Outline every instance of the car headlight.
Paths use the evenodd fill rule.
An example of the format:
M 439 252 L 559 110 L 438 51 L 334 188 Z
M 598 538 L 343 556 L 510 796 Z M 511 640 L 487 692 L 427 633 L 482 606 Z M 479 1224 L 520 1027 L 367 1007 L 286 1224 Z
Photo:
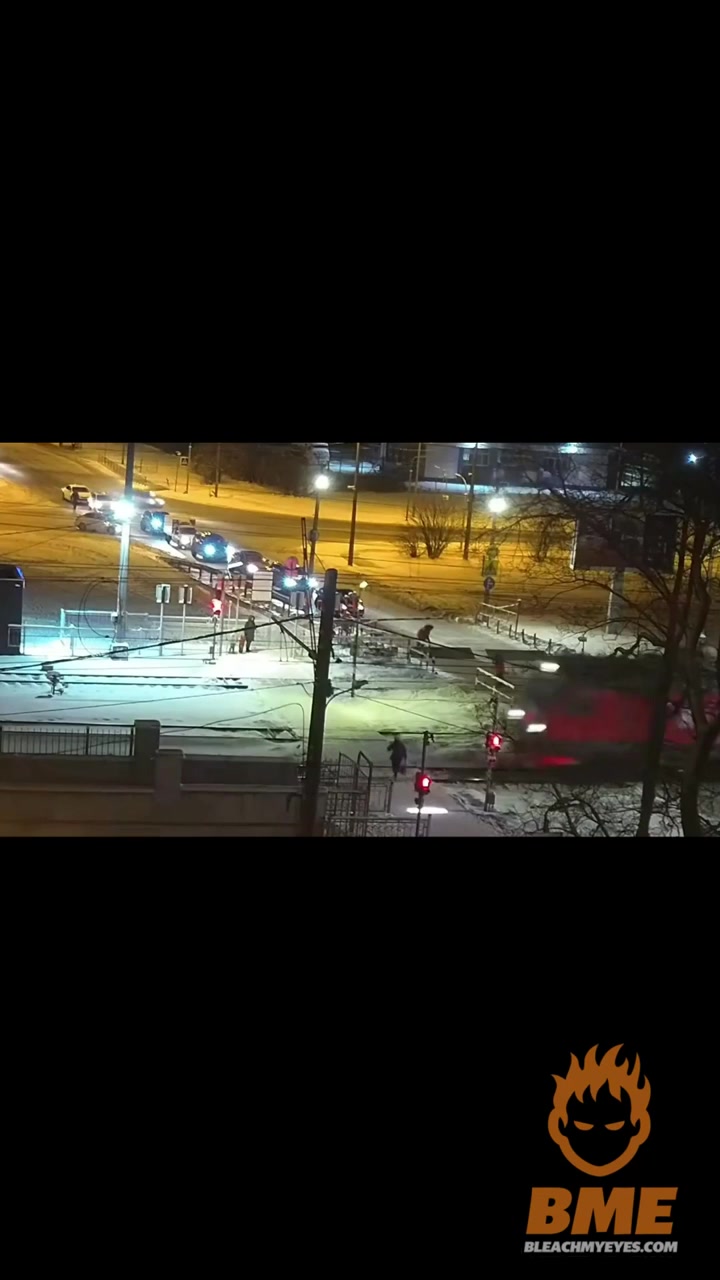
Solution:
M 252 575 L 257 574 L 259 567 L 255 564 L 247 564 L 247 572 Z

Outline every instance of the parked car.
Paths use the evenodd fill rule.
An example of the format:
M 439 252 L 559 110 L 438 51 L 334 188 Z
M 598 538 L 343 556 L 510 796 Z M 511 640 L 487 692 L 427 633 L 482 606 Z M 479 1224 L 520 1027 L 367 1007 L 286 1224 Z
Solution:
M 227 540 L 222 536 L 211 531 L 196 532 L 191 545 L 191 553 L 195 559 L 211 563 L 224 563 L 227 559 Z
M 191 550 L 193 541 L 197 533 L 196 526 L 194 521 L 183 521 L 173 518 L 170 531 L 165 533 L 166 540 L 170 545 L 183 550 Z
M 92 533 L 116 535 L 120 531 L 120 526 L 104 512 L 89 510 L 76 518 L 75 525 L 79 531 Z
M 87 486 L 75 484 L 66 484 L 61 490 L 64 500 L 69 502 L 73 502 L 73 494 L 77 494 L 77 505 L 88 505 L 90 500 L 91 492 Z
M 234 550 L 228 564 L 228 572 L 230 576 L 244 578 L 270 566 L 270 563 L 260 552 L 244 548 Z
M 146 509 L 142 514 L 140 522 L 140 528 L 142 532 L 157 536 L 161 536 L 166 535 L 168 517 L 166 512 L 150 509 Z

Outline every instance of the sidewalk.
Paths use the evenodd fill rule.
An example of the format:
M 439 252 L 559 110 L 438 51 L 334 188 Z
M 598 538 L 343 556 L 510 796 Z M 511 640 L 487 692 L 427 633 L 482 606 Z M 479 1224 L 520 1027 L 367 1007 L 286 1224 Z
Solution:
M 426 801 L 423 812 L 431 817 L 429 838 L 470 838 L 503 836 L 504 832 L 493 819 L 480 817 L 460 807 L 448 787 L 434 782 L 430 798 Z M 393 786 L 391 804 L 391 814 L 396 817 L 408 818 L 417 814 L 413 782 L 414 775 L 399 779 Z
M 501 614 L 501 630 L 497 632 L 495 622 L 489 627 L 479 623 L 439 619 L 433 620 L 432 641 L 440 645 L 454 647 L 467 647 L 481 655 L 488 647 L 530 652 L 536 651 L 549 652 L 563 646 L 575 652 L 591 655 L 610 655 L 616 647 L 629 645 L 635 637 L 630 633 L 625 636 L 607 636 L 602 632 L 588 633 L 586 645 L 582 645 L 580 637 L 585 633 L 548 622 L 543 618 L 521 617 L 517 640 L 515 636 L 515 614 Z M 369 622 L 382 620 L 383 629 L 411 638 L 415 637 L 419 628 L 433 617 L 431 613 L 399 604 L 379 593 L 368 590 L 363 595 L 366 606 L 366 617 Z M 525 642 L 521 639 L 524 631 Z

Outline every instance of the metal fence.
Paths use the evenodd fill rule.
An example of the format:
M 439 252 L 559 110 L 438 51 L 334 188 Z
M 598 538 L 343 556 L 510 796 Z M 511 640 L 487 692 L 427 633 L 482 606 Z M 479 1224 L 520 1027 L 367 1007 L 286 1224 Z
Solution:
M 131 757 L 134 753 L 134 725 L 107 726 L 87 725 L 41 725 L 31 722 L 5 722 L 0 725 L 0 755 L 42 755 Z
M 401 834 L 414 835 L 416 819 L 388 818 L 391 804 L 392 782 L 374 778 L 372 761 L 361 751 L 355 761 L 341 751 L 336 762 L 323 764 L 321 780 L 329 789 L 326 795 L 323 835 L 327 836 L 358 837 L 388 834 Z M 426 835 L 429 828 L 429 818 L 424 818 L 427 829 L 421 828 L 420 835 Z M 383 823 L 390 824 L 386 833 L 382 828 Z
M 376 837 L 392 838 L 405 837 L 414 838 L 418 836 L 425 839 L 430 833 L 431 816 L 422 816 L 418 832 L 416 819 L 412 817 L 405 818 L 385 817 L 373 815 L 354 815 L 349 817 L 340 816 L 326 819 L 323 833 L 324 837 L 355 838 Z

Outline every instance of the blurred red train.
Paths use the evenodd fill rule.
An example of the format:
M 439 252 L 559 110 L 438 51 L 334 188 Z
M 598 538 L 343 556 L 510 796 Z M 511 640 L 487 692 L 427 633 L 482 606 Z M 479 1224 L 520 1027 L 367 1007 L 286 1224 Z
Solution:
M 589 658 L 571 655 L 541 661 L 557 670 L 540 671 L 540 658 L 528 669 L 527 658 L 522 669 L 517 653 L 505 663 L 505 678 L 515 684 L 514 706 L 509 714 L 508 729 L 516 753 L 530 758 L 536 764 L 585 762 L 595 756 L 618 756 L 640 751 L 648 740 L 659 671 L 657 661 L 646 658 Z M 669 752 L 687 750 L 695 740 L 695 725 L 681 686 L 674 688 L 666 708 L 665 744 Z M 720 713 L 716 675 L 710 668 L 704 675 L 703 698 L 706 717 L 714 720 Z

